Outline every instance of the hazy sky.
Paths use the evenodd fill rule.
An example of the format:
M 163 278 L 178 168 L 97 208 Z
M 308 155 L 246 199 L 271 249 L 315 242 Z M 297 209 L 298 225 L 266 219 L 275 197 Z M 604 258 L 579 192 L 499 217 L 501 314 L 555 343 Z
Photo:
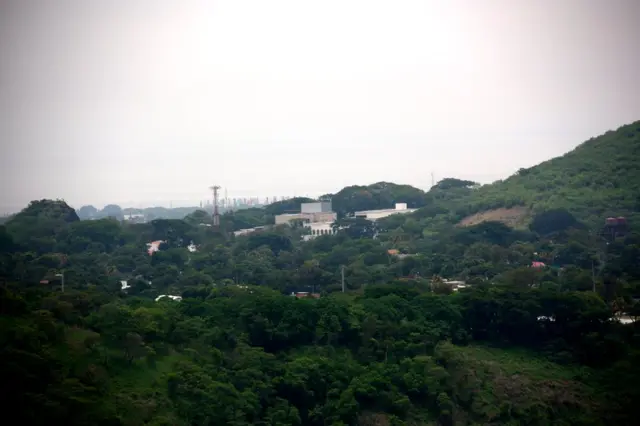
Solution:
M 206 199 L 212 183 L 228 188 L 229 196 L 317 195 L 354 184 L 367 184 L 383 180 L 429 188 L 431 178 L 458 177 L 489 182 L 568 151 L 590 137 L 640 118 L 640 2 L 636 0 L 515 0 L 377 1 L 373 0 L 269 1 L 0 0 L 0 210 L 19 208 L 34 198 L 65 198 L 71 205 L 117 203 L 132 205 Z

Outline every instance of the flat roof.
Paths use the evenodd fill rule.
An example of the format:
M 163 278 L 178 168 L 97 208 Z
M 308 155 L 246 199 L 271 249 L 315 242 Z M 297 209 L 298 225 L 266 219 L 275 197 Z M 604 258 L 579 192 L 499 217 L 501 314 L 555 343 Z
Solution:
M 326 211 L 324 212 L 309 212 L 289 213 L 285 213 L 277 215 L 274 216 L 278 217 L 301 216 L 307 216 L 333 214 L 336 212 L 330 211 Z
M 392 208 L 390 209 L 368 210 L 366 211 L 358 211 L 353 214 L 358 215 L 360 215 L 374 213 L 398 212 L 412 212 L 418 210 L 417 208 L 413 208 L 399 209 Z

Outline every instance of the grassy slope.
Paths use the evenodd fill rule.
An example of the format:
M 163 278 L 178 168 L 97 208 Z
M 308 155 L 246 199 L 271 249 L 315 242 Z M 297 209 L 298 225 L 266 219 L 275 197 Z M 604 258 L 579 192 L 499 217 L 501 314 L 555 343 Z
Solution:
M 564 366 L 550 362 L 527 351 L 514 349 L 499 349 L 480 346 L 457 347 L 445 344 L 441 355 L 445 359 L 454 389 L 455 402 L 458 408 L 455 417 L 460 424 L 514 424 L 523 420 L 529 424 L 558 424 L 571 418 L 577 424 L 588 424 L 591 419 L 596 418 L 599 405 L 598 397 L 594 391 L 586 382 L 590 375 L 590 369 L 582 367 Z
M 640 120 L 585 142 L 569 153 L 545 162 L 496 183 L 484 186 L 473 192 L 468 199 L 468 214 L 503 207 L 510 207 L 514 205 L 524 205 L 532 208 L 534 212 L 551 208 L 566 208 L 580 219 L 592 224 L 600 224 L 604 217 L 622 215 L 637 219 L 640 208 L 640 198 L 637 193 L 640 184 Z

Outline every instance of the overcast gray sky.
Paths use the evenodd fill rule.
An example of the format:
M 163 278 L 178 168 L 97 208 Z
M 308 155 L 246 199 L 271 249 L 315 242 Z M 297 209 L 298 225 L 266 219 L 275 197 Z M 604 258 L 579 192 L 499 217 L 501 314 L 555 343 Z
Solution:
M 230 196 L 316 194 L 338 191 L 342 186 L 387 180 L 428 189 L 431 178 L 457 177 L 489 182 L 568 151 L 590 137 L 640 118 L 640 0 L 511 0 L 383 1 L 367 0 L 279 1 L 41 0 L 0 0 L 0 184 L 2 209 L 20 208 L 34 198 L 63 198 L 75 206 L 113 202 L 132 205 L 206 199 L 209 186 L 215 183 L 227 188 Z

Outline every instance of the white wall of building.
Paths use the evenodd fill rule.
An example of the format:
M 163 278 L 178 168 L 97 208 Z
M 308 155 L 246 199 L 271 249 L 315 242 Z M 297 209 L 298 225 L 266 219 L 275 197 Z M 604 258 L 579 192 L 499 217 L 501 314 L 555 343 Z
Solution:
M 305 223 L 304 227 L 309 230 L 310 234 L 304 235 L 303 240 L 307 241 L 315 238 L 322 235 L 331 235 L 336 233 L 333 227 L 333 221 L 331 222 L 325 222 Z
M 363 217 L 368 220 L 373 221 L 387 217 L 394 214 L 405 214 L 412 213 L 418 209 L 410 209 L 406 207 L 406 203 L 397 203 L 395 209 L 389 209 L 375 210 L 355 212 L 355 217 Z
M 311 223 L 324 222 L 331 222 L 336 220 L 337 214 L 333 212 L 317 212 L 315 213 L 300 213 L 277 215 L 275 217 L 275 224 L 286 224 L 294 220 L 298 220 L 307 221 Z
M 327 213 L 332 211 L 332 206 L 330 201 L 320 201 L 322 202 L 305 203 L 301 203 L 301 213 L 318 213 L 323 212 Z
M 250 228 L 233 231 L 235 237 L 236 236 L 241 236 L 250 234 L 257 231 L 265 229 L 265 226 L 260 226 L 258 227 Z

